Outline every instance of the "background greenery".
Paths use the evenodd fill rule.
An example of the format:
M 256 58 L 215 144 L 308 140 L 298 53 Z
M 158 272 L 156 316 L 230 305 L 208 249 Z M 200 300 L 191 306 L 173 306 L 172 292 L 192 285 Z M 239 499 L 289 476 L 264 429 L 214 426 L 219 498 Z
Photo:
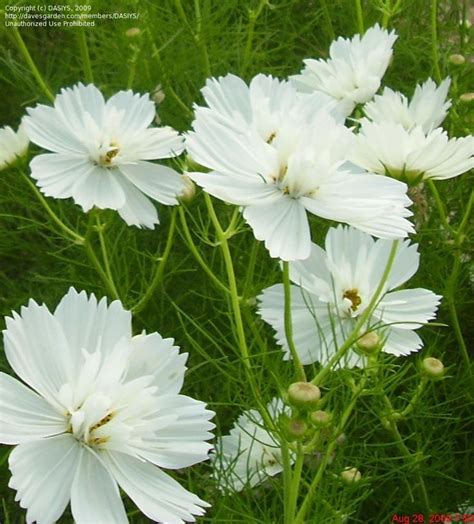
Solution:
M 115 0 L 93 0 L 94 12 L 140 12 L 139 20 L 98 21 L 93 29 L 26 29 L 21 32 L 33 58 L 53 93 L 86 79 L 78 43 L 85 32 L 96 84 L 108 96 L 128 86 L 139 92 L 153 92 L 160 83 L 166 97 L 158 109 L 162 122 L 185 132 L 192 121 L 192 104 L 201 102 L 200 90 L 208 75 L 239 74 L 248 80 L 260 72 L 283 77 L 300 71 L 304 57 L 326 57 L 333 35 L 352 36 L 359 29 L 353 0 L 275 0 L 271 2 L 252 0 Z M 421 330 L 426 345 L 421 354 L 395 360 L 386 358 L 382 386 L 396 404 L 405 405 L 419 381 L 418 360 L 429 355 L 441 358 L 449 369 L 447 380 L 430 385 L 410 418 L 399 425 L 407 447 L 412 451 L 425 481 L 433 513 L 451 513 L 473 496 L 473 411 L 471 371 L 462 359 L 451 325 L 448 299 L 443 300 L 438 319 L 448 326 Z M 190 356 L 185 392 L 207 402 L 216 412 L 217 432 L 226 432 L 242 409 L 255 407 L 237 351 L 227 299 L 209 279 L 190 252 L 183 237 L 183 224 L 178 220 L 178 229 L 160 288 L 135 320 L 136 332 L 145 329 L 173 337 Z M 107 293 L 81 247 L 64 238 L 48 217 L 24 178 L 14 169 L 0 172 L 0 319 L 32 298 L 53 308 L 71 285 L 102 296 Z M 394 514 L 411 514 L 422 510 L 414 473 L 380 423 L 380 407 L 373 397 L 362 397 L 320 488 L 309 523 L 343 522 L 343 515 L 350 515 L 349 522 L 388 523 Z M 459 101 L 459 96 L 473 86 L 471 31 L 466 22 L 469 15 L 467 1 L 440 1 L 436 18 L 438 38 L 433 42 L 433 3 L 427 0 L 362 1 L 365 28 L 391 14 L 388 24 L 399 34 L 392 63 L 383 83 L 411 95 L 416 83 L 439 73 L 455 77 L 450 94 L 454 107 L 445 125 L 452 135 L 464 135 L 472 129 L 472 107 Z M 474 275 L 472 230 L 457 245 L 443 228 L 426 188 L 420 188 L 412 194 L 422 257 L 420 270 L 409 285 L 426 287 L 441 295 L 447 292 L 455 303 L 468 347 L 473 337 Z M 281 280 L 278 266 L 242 222 L 230 242 L 240 290 L 252 360 L 263 399 L 269 400 L 292 381 L 292 368 L 282 362 L 270 330 L 255 317 L 255 296 L 265 287 Z M 157 258 L 162 254 L 170 222 L 170 208 L 160 207 L 161 225 L 153 232 L 127 227 L 114 212 L 105 213 L 107 243 L 120 296 L 129 307 L 147 290 Z M 211 478 L 208 463 L 175 474 L 181 482 L 213 506 L 202 522 L 280 522 L 282 501 L 279 476 L 259 487 L 234 496 L 222 496 Z M 48 102 L 18 51 L 9 28 L 4 27 L 0 30 L 0 125 L 17 126 L 27 106 Z M 194 241 L 211 269 L 225 280 L 225 270 L 200 193 L 186 208 L 187 221 Z M 437 184 L 452 224 L 457 224 L 465 208 L 472 181 L 467 175 Z M 24 523 L 24 513 L 14 501 L 14 492 L 8 489 L 7 447 L 0 454 L 2 522 Z M 346 384 L 357 371 L 334 373 L 324 392 L 335 414 L 352 395 Z M 48 202 L 69 226 L 84 231 L 87 219 L 73 201 Z M 358 466 L 364 480 L 353 487 L 344 487 L 336 477 L 345 466 Z M 313 239 L 322 240 L 329 224 L 312 217 Z M 233 209 L 221 203 L 215 205 L 224 224 L 229 222 Z M 447 58 L 454 52 L 466 55 L 466 65 L 454 67 Z M 309 457 L 304 482 L 309 480 L 319 457 Z M 146 521 L 130 503 L 130 520 L 137 523 Z M 15 2 L 19 5 L 68 3 L 60 0 L 53 2 Z M 137 26 L 141 34 L 130 38 L 126 31 Z M 0 369 L 10 371 L 2 352 Z M 453 261 L 459 259 L 459 270 L 453 278 Z M 2 7 L 13 2 L 0 0 Z M 72 522 L 67 514 L 62 521 Z

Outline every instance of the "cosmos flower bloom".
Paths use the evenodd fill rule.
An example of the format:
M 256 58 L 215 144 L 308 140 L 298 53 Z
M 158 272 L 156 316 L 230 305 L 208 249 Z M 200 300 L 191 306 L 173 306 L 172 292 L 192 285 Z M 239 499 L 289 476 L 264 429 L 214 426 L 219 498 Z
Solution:
M 253 408 L 241 414 L 228 435 L 217 438 L 215 453 L 211 455 L 214 469 L 213 476 L 218 480 L 221 491 L 240 491 L 247 486 L 253 487 L 263 482 L 270 476 L 274 476 L 283 470 L 280 445 L 276 437 L 265 428 L 261 414 Z M 286 409 L 281 399 L 275 397 L 267 406 L 268 414 L 275 420 L 284 413 Z
M 389 88 L 384 88 L 382 95 L 376 95 L 373 100 L 364 105 L 364 113 L 369 120 L 378 123 L 389 122 L 402 125 L 408 131 L 419 125 L 427 133 L 439 126 L 445 118 L 452 102 L 446 100 L 451 80 L 447 77 L 438 87 L 430 77 L 426 82 L 416 87 L 413 97 L 410 101 L 402 93 L 393 91 Z
M 22 156 L 27 152 L 29 141 L 25 133 L 23 125 L 20 126 L 16 134 L 11 127 L 7 126 L 0 129 L 0 170 L 4 169 L 14 162 L 17 158 Z
M 394 32 L 388 32 L 377 24 L 367 30 L 363 36 L 357 34 L 351 39 L 345 39 L 341 37 L 331 43 L 328 60 L 316 59 L 308 59 L 304 60 L 305 67 L 300 74 L 292 76 L 291 79 L 297 88 L 306 92 L 321 91 L 335 98 L 346 115 L 351 114 L 356 104 L 365 103 L 371 99 L 380 87 L 381 80 L 389 64 L 392 54 L 392 48 L 397 38 Z
M 86 212 L 93 207 L 117 210 L 127 224 L 152 228 L 159 221 L 156 209 L 148 197 L 166 205 L 175 205 L 183 187 L 180 175 L 172 169 L 148 161 L 173 157 L 181 153 L 183 149 L 182 139 L 176 131 L 169 127 L 149 128 L 155 116 L 155 106 L 148 95 L 141 96 L 130 91 L 120 91 L 105 102 L 99 90 L 92 84 L 85 86 L 80 83 L 72 88 L 63 89 L 56 99 L 53 107 L 41 105 L 28 110 L 29 116 L 25 117 L 25 129 L 31 141 L 53 153 L 36 156 L 30 164 L 31 174 L 44 194 L 58 199 L 73 198 Z
M 228 100 L 231 90 L 219 87 L 223 81 L 216 81 L 208 84 L 204 93 L 210 104 L 210 108 L 196 107 L 193 131 L 188 134 L 186 147 L 193 160 L 213 171 L 209 173 L 196 172 L 187 174 L 208 193 L 227 202 L 244 207 L 243 214 L 258 240 L 263 240 L 272 257 L 278 257 L 284 260 L 307 259 L 311 250 L 309 226 L 306 211 L 327 219 L 345 222 L 379 237 L 396 238 L 406 236 L 413 226 L 405 219 L 412 214 L 406 207 L 411 203 L 406 194 L 406 186 L 384 177 L 375 177 L 350 166 L 346 161 L 355 139 L 351 131 L 339 123 L 318 104 L 312 117 L 313 107 L 301 103 L 301 98 L 291 85 L 262 75 L 250 85 L 262 84 L 259 93 L 267 92 L 258 107 L 265 109 L 246 113 L 246 106 L 237 104 L 245 97 L 236 95 Z M 232 114 L 235 125 L 228 123 Z
M 351 161 L 358 166 L 370 172 L 389 176 L 406 181 L 411 184 L 415 184 L 424 179 L 430 179 L 439 180 L 452 178 L 462 174 L 474 167 L 474 137 L 470 136 L 450 139 L 445 131 L 440 127 L 426 133 L 419 124 L 408 131 L 401 123 L 388 122 L 373 122 L 365 120 L 362 124 L 354 147 L 350 156 Z
M 352 331 L 357 320 L 364 313 L 376 291 L 386 267 L 393 241 L 380 239 L 376 241 L 368 235 L 352 228 L 340 226 L 329 230 L 325 243 L 325 250 L 312 243 L 311 257 L 304 261 L 290 263 L 291 293 L 292 318 L 295 347 L 303 364 L 317 362 L 326 364 Z M 396 290 L 416 273 L 420 261 L 417 246 L 405 241 L 399 245 L 389 275 L 376 308 L 361 334 L 368 330 L 375 330 L 385 342 L 383 351 L 398 356 L 419 350 L 424 343 L 415 331 L 434 317 L 441 297 L 424 288 Z M 290 358 L 284 327 L 284 291 L 282 283 L 266 288 L 260 296 L 259 315 L 276 331 L 276 339 L 285 352 L 285 360 Z M 360 364 L 361 358 L 351 348 L 341 365 L 353 367 Z
M 120 524 L 128 521 L 118 487 L 122 489 L 150 520 L 175 524 L 196 520 L 193 515 L 202 515 L 208 505 L 163 472 L 161 468 L 178 469 L 206 460 L 210 445 L 213 412 L 206 410 L 205 404 L 181 394 L 187 354 L 180 354 L 172 339 L 164 339 L 157 333 L 131 336 L 131 314 L 117 301 L 107 305 L 105 298 L 98 302 L 94 295 L 88 296 L 71 288 L 52 314 L 46 306 L 32 301 L 18 313 L 7 319 L 4 332 L 5 352 L 9 363 L 22 382 L 4 373 L 0 373 L 0 443 L 16 445 L 8 458 L 12 476 L 8 486 L 17 491 L 16 499 L 27 512 L 26 523 L 51 524 L 60 518 L 69 502 L 74 520 L 78 524 L 101 522 Z

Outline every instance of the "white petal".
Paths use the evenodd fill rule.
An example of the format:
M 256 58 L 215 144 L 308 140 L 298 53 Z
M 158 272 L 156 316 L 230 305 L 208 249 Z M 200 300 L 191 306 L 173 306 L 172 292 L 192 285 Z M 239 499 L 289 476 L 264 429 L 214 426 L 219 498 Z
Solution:
M 388 332 L 387 340 L 383 349 L 384 352 L 398 356 L 408 355 L 409 353 L 417 351 L 423 347 L 423 342 L 417 333 L 409 329 L 399 329 L 395 327 L 391 327 Z
M 119 170 L 97 166 L 92 164 L 92 168 L 87 173 L 87 174 L 76 181 L 71 190 L 71 194 L 75 202 L 81 206 L 86 213 L 94 206 L 102 209 L 112 209 L 117 210 L 125 204 L 125 194 L 121 184 L 121 174 Z
M 53 408 L 48 402 L 14 378 L 0 372 L 0 442 L 4 444 L 16 444 L 64 433 L 67 429 L 66 417 Z
M 126 492 L 144 514 L 153 521 L 164 522 L 168 524 L 183 524 L 183 522 L 195 522 L 195 516 L 201 516 L 205 513 L 203 508 L 210 506 L 185 489 L 173 479 L 164 473 L 157 467 L 121 453 L 104 453 L 104 461 L 122 489 Z
M 127 179 L 141 191 L 150 197 L 166 205 L 178 205 L 177 197 L 184 191 L 185 187 L 181 177 L 177 172 L 170 168 L 160 165 L 142 161 L 131 164 L 122 164 L 119 169 Z
M 307 364 L 318 362 L 325 364 L 335 352 L 334 338 L 326 304 L 322 303 L 313 295 L 297 286 L 291 285 L 291 311 L 293 331 L 293 340 L 298 354 L 302 363 Z M 283 285 L 279 284 L 269 287 L 258 297 L 260 304 L 258 312 L 262 319 L 271 325 L 276 332 L 276 339 L 278 343 L 285 350 L 285 359 L 291 358 L 287 342 L 284 324 L 284 292 Z
M 110 353 L 122 338 L 130 339 L 132 335 L 131 330 L 131 313 L 125 310 L 119 301 L 114 301 L 107 305 L 107 299 L 103 298 L 98 302 L 94 294 L 88 295 L 83 291 L 79 293 L 71 287 L 68 292 L 62 299 L 54 312 L 54 316 L 61 325 L 71 351 L 72 368 L 76 375 L 82 348 L 91 353 L 99 350 L 105 356 Z
M 416 288 L 418 289 L 409 289 L 391 292 L 386 295 L 380 302 L 374 314 L 378 318 L 386 324 L 393 324 L 395 328 L 411 330 L 416 329 L 436 316 L 436 311 L 441 299 L 441 297 L 426 289 Z
M 45 154 L 36 156 L 30 164 L 32 178 L 37 179 L 37 184 L 45 195 L 61 199 L 68 198 L 73 196 L 73 187 L 80 181 L 85 180 L 94 168 L 94 166 L 86 156 L 75 156 L 67 154 Z
M 158 213 L 153 203 L 124 176 L 122 182 L 122 188 L 125 193 L 125 204 L 117 210 L 119 214 L 127 224 L 147 228 L 154 229 L 155 225 L 159 223 Z
M 148 334 L 150 335 L 143 334 L 133 337 L 132 341 L 133 347 L 133 352 L 131 355 L 131 360 L 126 378 L 128 380 L 153 374 L 154 378 L 153 384 L 157 389 L 160 395 L 165 395 L 178 394 L 182 387 L 184 379 L 184 374 L 186 370 L 185 364 L 188 356 L 186 353 L 180 354 L 179 347 L 174 345 L 174 338 L 163 339 L 159 333 Z
M 27 524 L 52 524 L 57 521 L 64 511 L 70 499 L 71 488 L 80 454 L 82 451 L 80 446 L 71 434 L 59 436 L 21 444 L 14 448 L 9 457 L 9 465 L 12 475 L 8 486 L 17 491 L 16 500 L 20 500 L 20 506 L 27 509 Z
M 310 254 L 311 246 L 309 226 L 305 210 L 299 201 L 282 195 L 279 200 L 267 205 L 252 205 L 244 209 L 244 218 L 252 228 L 256 239 L 265 241 L 265 247 L 270 251 L 270 256 L 284 260 L 295 260 L 307 258 Z
M 106 113 L 112 114 L 119 111 L 123 116 L 120 120 L 119 128 L 116 130 L 118 135 L 127 137 L 132 136 L 142 131 L 150 125 L 155 117 L 156 112 L 155 105 L 150 99 L 148 94 L 142 95 L 134 93 L 130 90 L 125 91 L 120 91 L 108 99 L 105 105 L 106 109 Z
M 4 332 L 5 353 L 11 366 L 20 378 L 61 411 L 61 407 L 57 401 L 57 393 L 62 385 L 71 378 L 72 353 L 60 323 L 49 311 L 45 305 L 40 306 L 31 299 L 28 306 L 21 308 L 21 316 L 14 312 L 12 318 L 6 317 L 6 328 Z
M 84 452 L 82 453 L 72 486 L 71 499 L 71 510 L 76 524 L 127 524 L 128 520 L 117 484 L 111 475 L 89 448 L 84 448 Z
M 166 418 L 166 426 L 158 428 L 152 438 L 144 438 L 141 446 L 137 446 L 138 452 L 141 457 L 161 467 L 172 469 L 179 469 L 207 460 L 209 451 L 213 446 L 205 441 L 211 439 L 213 435 L 209 432 L 215 427 L 209 420 L 216 414 L 207 409 L 204 403 L 182 395 L 171 395 L 161 398 L 161 405 L 156 404 L 156 412 L 148 414 L 150 419 L 156 417 L 157 423 L 161 426 L 160 421 Z
M 151 160 L 167 158 L 178 156 L 184 149 L 184 138 L 176 131 L 170 127 L 165 127 L 153 128 L 147 129 L 127 140 L 125 145 L 127 149 L 127 154 L 133 154 L 134 158 L 139 158 L 143 160 Z
M 35 109 L 29 108 L 27 109 L 29 116 L 25 116 L 23 120 L 25 131 L 31 141 L 43 148 L 57 153 L 82 155 L 87 154 L 87 149 L 80 139 L 75 133 L 64 121 L 59 113 L 53 108 L 39 104 Z
M 281 191 L 273 184 L 268 184 L 262 179 L 257 177 L 253 180 L 248 178 L 235 175 L 222 175 L 217 172 L 205 173 L 187 173 L 188 176 L 199 185 L 208 193 L 226 202 L 245 206 L 253 204 L 269 204 L 278 200 L 281 198 Z

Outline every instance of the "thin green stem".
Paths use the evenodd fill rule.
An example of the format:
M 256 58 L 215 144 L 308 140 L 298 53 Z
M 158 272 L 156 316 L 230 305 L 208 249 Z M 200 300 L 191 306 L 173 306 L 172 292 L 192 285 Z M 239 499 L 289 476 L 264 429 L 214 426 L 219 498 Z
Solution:
M 212 271 L 202 257 L 193 240 L 187 223 L 184 209 L 180 206 L 178 210 L 181 226 L 181 232 L 188 247 L 198 263 L 210 278 L 213 283 L 222 291 L 226 294 L 230 293 L 229 289 L 226 287 Z
M 423 376 L 418 385 L 410 401 L 407 405 L 402 411 L 393 413 L 395 419 L 404 418 L 414 411 L 415 407 L 422 395 L 425 390 L 426 386 L 428 382 L 427 378 Z
M 250 56 L 252 49 L 255 27 L 257 21 L 264 7 L 264 6 L 268 4 L 268 0 L 261 0 L 256 10 L 249 9 L 249 19 L 247 31 L 247 35 L 246 42 L 243 54 L 242 65 L 240 72 L 241 76 L 244 76 L 247 70 L 250 63 Z
M 25 61 L 28 65 L 32 74 L 48 99 L 54 103 L 55 98 L 53 94 L 47 85 L 38 69 L 35 64 L 23 39 L 17 27 L 11 27 L 17 46 Z
M 367 307 L 356 323 L 353 330 L 343 344 L 329 360 L 327 364 L 317 374 L 311 382 L 315 384 L 320 385 L 326 376 L 331 370 L 334 364 L 338 362 L 357 340 L 360 336 L 360 331 L 371 316 L 380 299 L 393 265 L 398 248 L 399 241 L 395 240 L 392 244 L 387 263 L 378 286 Z
M 292 480 L 292 468 L 291 464 L 289 448 L 288 443 L 285 439 L 281 439 L 280 445 L 281 451 L 282 462 L 283 472 L 283 481 L 284 503 L 284 523 L 287 524 L 291 523 L 289 515 L 290 503 L 289 501 L 291 492 Z
M 110 263 L 106 242 L 104 235 L 104 231 L 105 225 L 102 224 L 97 213 L 95 216 L 96 227 L 95 228 L 97 232 L 102 256 L 104 270 L 107 277 L 109 287 L 111 290 L 114 296 L 119 297 L 119 295 L 113 276 Z
M 48 215 L 51 219 L 66 235 L 71 240 L 78 244 L 84 244 L 84 237 L 79 234 L 66 225 L 58 216 L 52 209 L 49 205 L 46 200 L 33 182 L 29 178 L 26 174 L 20 171 L 21 174 L 35 194 L 37 198 L 44 208 Z
M 431 32 L 432 52 L 433 70 L 435 79 L 439 83 L 442 79 L 441 73 L 439 65 L 438 41 L 437 24 L 438 8 L 437 4 L 437 0 L 431 0 Z
M 288 524 L 293 524 L 297 507 L 298 498 L 302 472 L 304 461 L 304 453 L 302 443 L 297 443 L 296 459 L 295 464 L 292 476 L 292 480 L 290 486 L 290 491 L 287 502 L 288 503 L 287 516 L 288 520 L 285 522 Z
M 332 41 L 336 39 L 336 35 L 334 29 L 332 21 L 332 17 L 328 7 L 327 2 L 326 0 L 321 0 L 321 4 L 324 17 L 327 30 Z
M 284 320 L 285 334 L 287 342 L 297 375 L 299 380 L 306 382 L 306 376 L 304 368 L 301 362 L 293 340 L 293 333 L 291 305 L 291 284 L 289 272 L 289 261 L 283 261 L 283 274 L 284 296 Z
M 342 414 L 338 425 L 334 433 L 334 437 L 328 445 L 317 472 L 311 483 L 307 493 L 299 510 L 292 524 L 304 524 L 306 516 L 311 507 L 316 491 L 323 477 L 323 475 L 337 444 L 337 438 L 343 431 L 346 425 L 358 399 L 365 386 L 367 379 L 367 375 L 364 376 L 352 394 L 351 399 Z
M 357 26 L 358 32 L 362 35 L 364 32 L 364 21 L 363 17 L 362 0 L 355 0 L 356 14 L 357 22 Z
M 85 29 L 83 27 L 79 27 L 78 30 L 77 35 L 80 52 L 84 71 L 85 79 L 87 83 L 94 83 L 93 73 L 88 46 Z
M 165 268 L 170 254 L 174 239 L 176 227 L 176 215 L 177 211 L 176 207 L 172 209 L 170 223 L 166 242 L 162 257 L 158 258 L 156 269 L 153 277 L 147 288 L 146 292 L 132 308 L 132 313 L 139 313 L 144 309 L 155 292 L 162 280 Z
M 441 199 L 438 191 L 435 184 L 432 180 L 428 179 L 426 182 L 434 198 L 436 207 L 441 221 L 445 229 L 452 234 L 455 234 L 455 230 L 449 223 L 447 219 L 447 215 L 445 210 L 444 205 Z
M 415 457 L 412 454 L 406 445 L 401 435 L 396 421 L 394 415 L 396 413 L 389 398 L 384 393 L 383 398 L 384 403 L 389 410 L 388 423 L 384 425 L 390 432 L 394 438 L 398 448 L 407 461 L 411 466 L 415 474 L 418 483 L 425 514 L 429 515 L 431 511 L 430 503 L 425 483 L 419 468 L 419 463 Z

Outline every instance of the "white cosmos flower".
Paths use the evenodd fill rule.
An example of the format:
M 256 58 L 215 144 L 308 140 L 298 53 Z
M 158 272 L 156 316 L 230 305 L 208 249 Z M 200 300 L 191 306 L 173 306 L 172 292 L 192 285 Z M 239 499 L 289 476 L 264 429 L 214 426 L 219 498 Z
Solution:
M 176 131 L 169 127 L 149 127 L 155 117 L 155 106 L 148 95 L 141 96 L 130 91 L 121 91 L 105 101 L 99 90 L 92 84 L 85 86 L 80 83 L 72 88 L 63 89 L 55 100 L 54 107 L 39 105 L 33 109 L 28 109 L 29 116 L 25 117 L 25 129 L 31 141 L 53 153 L 36 156 L 30 164 L 33 177 L 44 194 L 58 199 L 73 198 L 86 212 L 93 207 L 115 209 L 128 224 L 152 228 L 159 221 L 155 207 L 147 196 L 165 205 L 176 205 L 178 197 L 184 188 L 180 175 L 172 169 L 148 161 L 173 157 L 181 153 L 183 149 L 182 139 Z
M 224 104 L 231 90 L 219 89 L 220 81 L 208 84 L 204 93 L 212 108 L 195 107 L 194 131 L 188 134 L 186 145 L 188 152 L 195 161 L 213 171 L 209 173 L 187 173 L 190 177 L 212 195 L 225 201 L 244 207 L 243 214 L 258 240 L 263 240 L 271 256 L 287 260 L 305 259 L 310 255 L 310 232 L 306 211 L 327 219 L 345 222 L 377 236 L 393 238 L 402 237 L 412 230 L 412 225 L 404 218 L 412 214 L 405 208 L 411 203 L 406 194 L 406 186 L 384 177 L 374 177 L 350 166 L 346 161 L 355 139 L 351 131 L 339 123 L 325 110 L 318 110 L 309 104 L 305 113 L 300 97 L 291 85 L 285 82 L 280 83 L 271 77 L 260 76 L 258 82 L 270 86 L 264 111 L 248 113 L 236 103 L 244 97 L 234 97 Z M 210 89 L 220 99 L 219 108 L 209 93 Z M 233 115 L 234 126 L 225 115 L 224 107 L 228 108 L 228 116 Z M 271 98 L 278 90 L 279 95 L 275 100 Z M 242 121 L 247 121 L 247 127 L 243 126 Z
M 210 445 L 205 441 L 211 437 L 213 412 L 206 410 L 205 404 L 181 394 L 187 354 L 180 354 L 172 339 L 164 339 L 157 333 L 132 336 L 130 313 L 117 301 L 110 303 L 70 289 L 52 314 L 46 306 L 32 301 L 18 313 L 7 319 L 4 332 L 5 352 L 9 363 L 22 381 L 0 372 L 0 443 L 16 445 L 8 458 L 12 476 L 8 486 L 17 491 L 16 499 L 27 512 L 26 523 L 52 524 L 60 518 L 69 502 L 76 524 L 122 524 L 128 521 L 119 490 L 119 486 L 150 520 L 174 524 L 195 520 L 194 515 L 202 515 L 208 505 L 163 472 L 161 468 L 178 469 L 206 460 Z
M 214 469 L 213 475 L 217 480 L 222 491 L 240 491 L 247 486 L 253 487 L 263 482 L 270 476 L 274 476 L 283 470 L 280 445 L 276 437 L 269 432 L 264 426 L 264 422 L 260 413 L 254 408 L 241 414 L 228 435 L 223 436 L 218 438 L 215 451 L 211 456 Z M 267 410 L 271 418 L 275 420 L 287 410 L 280 398 L 274 398 L 267 406 Z
M 348 115 L 352 112 L 356 104 L 364 103 L 371 99 L 380 87 L 381 80 L 389 64 L 392 54 L 392 47 L 398 36 L 393 32 L 388 32 L 377 24 L 367 30 L 363 36 L 357 34 L 351 39 L 345 39 L 341 37 L 331 43 L 328 60 L 304 59 L 305 67 L 300 74 L 292 76 L 291 79 L 297 88 L 306 92 L 321 91 L 331 96 L 339 101 L 341 109 Z
M 410 182 L 415 183 L 423 179 L 448 179 L 458 176 L 474 167 L 474 136 L 469 136 L 450 139 L 445 131 L 440 127 L 426 133 L 420 125 L 408 130 L 399 123 L 395 123 L 390 121 L 377 123 L 364 120 L 360 129 L 355 146 L 350 156 L 351 161 L 358 166 L 373 173 L 384 174 Z
M 433 129 L 439 126 L 445 118 L 452 102 L 446 100 L 451 80 L 447 77 L 438 87 L 430 77 L 425 83 L 417 86 L 410 102 L 402 93 L 394 91 L 387 87 L 383 91 L 382 95 L 376 95 L 373 100 L 364 105 L 364 112 L 367 118 L 377 123 L 391 122 L 400 124 L 408 131 L 417 126 L 421 126 L 424 132 L 428 133 Z
M 11 127 L 7 126 L 0 129 L 0 170 L 4 169 L 15 161 L 19 157 L 25 154 L 28 148 L 29 140 L 25 133 L 23 125 L 20 125 L 16 133 Z
M 326 237 L 325 250 L 312 243 L 311 257 L 304 261 L 290 263 L 291 293 L 293 335 L 296 349 L 303 364 L 307 364 L 318 361 L 325 365 L 352 330 L 358 318 L 367 308 L 378 287 L 386 267 L 393 241 L 381 239 L 375 240 L 366 234 L 351 228 L 341 226 L 330 229 Z M 397 356 L 420 350 L 423 344 L 415 330 L 433 318 L 441 297 L 424 288 L 396 290 L 416 273 L 419 263 L 418 245 L 409 245 L 409 241 L 404 241 L 399 246 L 389 275 L 376 308 L 363 331 L 373 329 L 386 339 L 383 351 Z M 286 360 L 290 358 L 284 327 L 284 292 L 282 283 L 266 288 L 260 296 L 259 315 L 276 330 L 277 341 L 283 348 Z M 352 349 L 346 355 L 343 365 L 352 366 L 360 364 L 360 358 Z

